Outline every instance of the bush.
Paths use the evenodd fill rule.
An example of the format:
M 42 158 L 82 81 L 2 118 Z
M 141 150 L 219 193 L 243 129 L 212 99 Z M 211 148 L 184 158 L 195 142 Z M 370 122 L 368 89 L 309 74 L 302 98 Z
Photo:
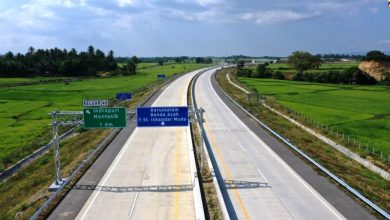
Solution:
M 253 77 L 253 71 L 250 69 L 238 69 L 237 74 L 237 76 L 242 77 L 249 77 L 249 78 Z
M 297 73 L 293 78 L 293 80 L 298 81 L 305 81 L 323 83 L 351 84 L 368 85 L 373 85 L 378 82 L 372 77 L 358 68 L 356 67 L 351 67 L 340 72 L 338 71 L 332 71 L 320 73 Z
M 272 74 L 272 78 L 277 79 L 284 80 L 285 78 L 285 77 L 282 72 L 278 71 L 277 71 Z

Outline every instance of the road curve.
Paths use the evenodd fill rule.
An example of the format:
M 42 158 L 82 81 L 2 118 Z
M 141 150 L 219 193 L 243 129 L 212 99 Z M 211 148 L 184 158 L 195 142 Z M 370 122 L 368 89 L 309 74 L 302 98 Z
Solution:
M 131 135 L 81 210 L 75 219 L 204 219 L 199 187 L 196 177 L 196 170 L 190 132 L 189 127 L 176 127 L 174 128 L 136 128 Z M 187 91 L 191 78 L 200 71 L 194 71 L 177 79 L 165 89 L 152 106 L 187 106 Z
M 215 91 L 210 80 L 215 70 L 205 72 L 199 77 L 195 88 L 195 92 L 198 105 L 206 110 L 204 117 L 206 121 L 205 126 L 206 132 L 223 178 L 237 219 L 346 219 L 343 215 L 339 212 L 275 153 L 237 117 L 221 99 Z

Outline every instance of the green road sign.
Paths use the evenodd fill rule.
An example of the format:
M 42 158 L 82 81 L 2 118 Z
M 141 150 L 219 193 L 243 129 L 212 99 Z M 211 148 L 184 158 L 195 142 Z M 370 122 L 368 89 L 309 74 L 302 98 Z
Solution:
M 86 108 L 83 110 L 84 122 L 84 128 L 123 128 L 127 126 L 127 119 L 126 121 L 127 109 L 125 108 Z

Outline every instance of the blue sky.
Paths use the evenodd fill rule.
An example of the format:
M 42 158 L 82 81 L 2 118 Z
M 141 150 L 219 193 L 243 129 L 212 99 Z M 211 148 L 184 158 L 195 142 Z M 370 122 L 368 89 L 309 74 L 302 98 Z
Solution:
M 177 55 L 204 56 L 214 55 L 219 56 L 238 54 L 257 56 L 270 55 L 285 56 L 296 50 L 305 50 L 314 53 L 362 52 L 375 49 L 386 51 L 390 51 L 390 10 L 387 6 L 387 0 L 327 0 L 323 1 L 305 0 L 152 0 L 0 0 L 0 55 L 10 50 L 16 52 L 26 52 L 29 45 L 38 48 L 50 48 L 54 47 L 83 50 L 92 45 L 105 51 L 112 49 L 117 56 L 173 56 Z

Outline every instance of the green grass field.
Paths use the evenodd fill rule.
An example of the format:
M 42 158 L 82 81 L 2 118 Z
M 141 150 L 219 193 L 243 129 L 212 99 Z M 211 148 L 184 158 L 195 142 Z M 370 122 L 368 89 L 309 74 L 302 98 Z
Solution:
M 0 88 L 0 170 L 16 161 L 49 141 L 51 132 L 47 132 L 49 128 L 50 118 L 48 114 L 55 110 L 82 110 L 82 99 L 114 99 L 116 92 L 136 92 L 151 83 L 157 80 L 157 73 L 164 73 L 168 76 L 177 73 L 190 71 L 206 66 L 197 64 L 178 64 L 166 66 L 158 66 L 142 70 L 134 76 L 125 76 L 102 79 L 89 79 L 72 82 L 68 84 L 63 83 L 41 84 L 35 85 Z M 6 79 L 0 79 L 5 82 Z
M 34 83 L 39 82 L 43 80 L 48 81 L 46 80 L 51 80 L 66 79 L 70 77 L 34 77 L 32 78 L 0 78 L 0 87 L 8 85 L 13 85 L 21 83 Z
M 390 87 L 382 86 L 364 86 L 346 85 L 324 84 L 301 82 L 284 80 L 262 79 L 239 78 L 240 82 L 251 88 L 256 88 L 259 93 L 266 96 L 274 96 L 280 104 L 299 112 L 320 123 L 330 126 L 334 129 L 356 138 L 365 145 L 373 147 L 378 151 L 384 151 L 385 155 L 390 155 Z

